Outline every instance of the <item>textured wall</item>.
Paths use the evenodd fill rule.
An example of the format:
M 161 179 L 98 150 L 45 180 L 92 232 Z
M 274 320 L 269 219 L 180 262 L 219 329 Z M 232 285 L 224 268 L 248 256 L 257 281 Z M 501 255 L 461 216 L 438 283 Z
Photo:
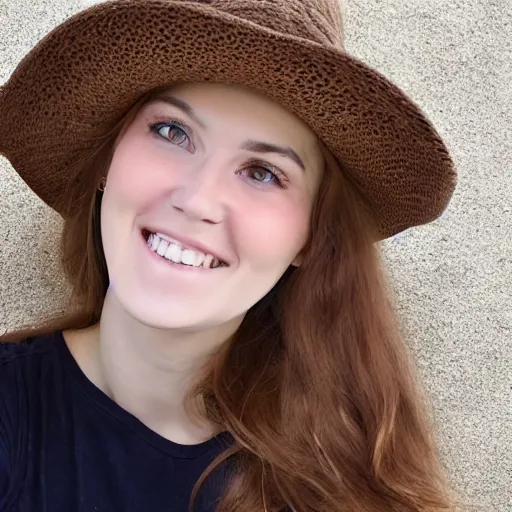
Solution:
M 346 0 L 348 19 L 346 25 L 348 50 L 385 73 L 405 89 L 429 114 L 451 148 L 460 172 L 459 186 L 447 213 L 434 224 L 411 230 L 383 244 L 409 341 L 423 380 L 432 400 L 444 458 L 455 486 L 475 504 L 477 510 L 512 511 L 512 97 L 512 2 L 508 0 Z M 26 188 L 5 160 L 0 159 L 0 333 L 45 315 L 60 312 L 68 294 L 54 257 L 60 225 L 58 217 L 41 204 Z M 88 2 L 75 0 L 0 0 L 0 83 L 6 80 L 21 57 L 52 27 Z

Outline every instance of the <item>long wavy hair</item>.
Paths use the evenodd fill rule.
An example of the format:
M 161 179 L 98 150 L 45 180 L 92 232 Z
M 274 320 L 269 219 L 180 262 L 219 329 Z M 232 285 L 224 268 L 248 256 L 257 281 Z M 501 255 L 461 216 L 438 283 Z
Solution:
M 196 483 L 190 501 L 191 512 L 201 487 L 216 468 L 230 466 L 216 510 L 220 512 L 275 512 L 285 510 L 301 512 L 435 512 L 456 510 L 454 494 L 448 483 L 436 442 L 427 399 L 422 391 L 405 341 L 399 329 L 386 273 L 375 241 L 376 231 L 366 200 L 333 157 L 326 151 L 324 177 L 312 211 L 310 235 L 301 267 L 290 267 L 273 289 L 249 310 L 236 334 L 207 362 L 185 401 L 188 409 L 194 412 L 200 396 L 203 415 L 233 435 L 235 443 L 213 461 Z M 120 119 L 105 129 L 104 136 L 95 141 L 88 157 L 74 166 L 67 195 L 69 202 L 61 242 L 62 264 L 72 289 L 68 314 L 34 329 L 7 334 L 2 339 L 14 341 L 57 330 L 85 328 L 99 321 L 109 281 L 100 232 L 101 193 L 96 189 L 101 178 L 107 174 L 117 141 L 142 106 L 155 95 L 149 92 Z

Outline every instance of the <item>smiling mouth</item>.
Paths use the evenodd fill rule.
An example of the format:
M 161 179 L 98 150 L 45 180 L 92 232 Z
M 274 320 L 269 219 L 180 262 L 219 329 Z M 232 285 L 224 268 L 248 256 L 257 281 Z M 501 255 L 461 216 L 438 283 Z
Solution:
M 179 242 L 172 242 L 164 238 L 157 233 L 154 233 L 146 229 L 142 229 L 142 234 L 149 249 L 163 259 L 173 263 L 196 268 L 212 269 L 229 266 L 225 263 L 214 256 L 203 252 L 183 247 Z

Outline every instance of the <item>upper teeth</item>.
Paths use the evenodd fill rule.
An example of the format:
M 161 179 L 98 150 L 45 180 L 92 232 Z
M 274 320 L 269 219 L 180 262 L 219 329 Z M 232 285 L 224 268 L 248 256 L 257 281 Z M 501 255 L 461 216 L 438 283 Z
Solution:
M 188 249 L 184 249 L 179 242 L 163 238 L 163 235 L 152 233 L 146 242 L 152 251 L 169 260 L 174 262 L 196 267 L 215 268 L 220 265 L 220 261 L 210 254 L 205 254 L 199 251 Z

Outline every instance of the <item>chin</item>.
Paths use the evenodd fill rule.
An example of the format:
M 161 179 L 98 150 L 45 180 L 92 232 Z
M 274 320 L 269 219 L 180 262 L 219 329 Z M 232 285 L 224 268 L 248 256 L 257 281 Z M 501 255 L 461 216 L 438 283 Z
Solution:
M 173 300 L 173 304 L 154 303 L 157 301 L 121 301 L 124 309 L 127 314 L 141 324 L 151 328 L 164 330 L 179 329 L 195 331 L 202 330 L 215 326 L 219 323 L 218 319 L 214 319 L 216 315 L 207 313 L 199 307 L 193 308 L 182 306 L 182 307 Z

